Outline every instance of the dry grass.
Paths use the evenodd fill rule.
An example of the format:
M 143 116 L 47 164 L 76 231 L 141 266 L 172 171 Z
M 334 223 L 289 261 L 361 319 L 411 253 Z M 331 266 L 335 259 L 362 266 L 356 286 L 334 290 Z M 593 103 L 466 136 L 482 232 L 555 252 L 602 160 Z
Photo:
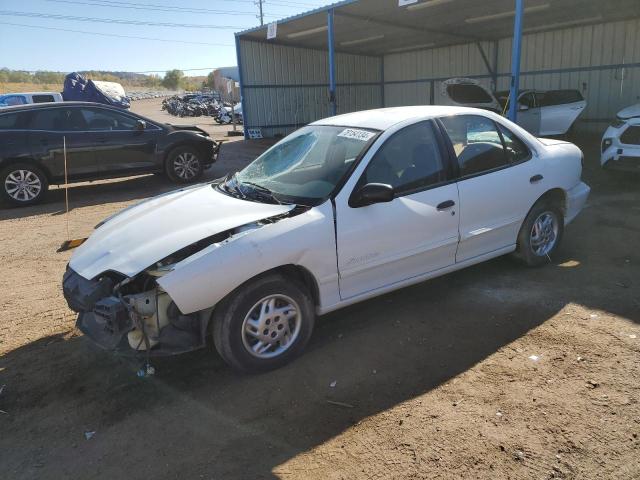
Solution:
M 51 91 L 56 92 L 62 92 L 62 84 L 50 84 L 30 83 L 26 82 L 12 83 L 0 82 L 0 94 L 10 93 L 31 92 Z

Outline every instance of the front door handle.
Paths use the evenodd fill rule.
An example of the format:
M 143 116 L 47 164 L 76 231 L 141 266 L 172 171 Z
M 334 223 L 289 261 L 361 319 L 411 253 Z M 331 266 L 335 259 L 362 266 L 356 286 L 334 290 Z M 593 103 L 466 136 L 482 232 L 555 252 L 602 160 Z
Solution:
M 456 203 L 452 200 L 446 200 L 448 201 L 444 201 L 437 205 L 437 210 L 440 211 L 445 210 L 454 206 L 455 204 Z
M 543 176 L 539 174 L 536 174 L 530 178 L 530 183 L 536 183 L 542 180 L 543 180 Z

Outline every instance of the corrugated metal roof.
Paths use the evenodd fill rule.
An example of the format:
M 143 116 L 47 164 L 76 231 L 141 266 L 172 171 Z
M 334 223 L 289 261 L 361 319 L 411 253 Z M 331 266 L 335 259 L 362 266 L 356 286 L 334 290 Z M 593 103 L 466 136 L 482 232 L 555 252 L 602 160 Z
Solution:
M 335 13 L 335 51 L 367 55 L 381 55 L 414 49 L 421 49 L 503 38 L 512 35 L 514 0 L 422 0 L 409 6 L 399 7 L 398 0 L 346 0 L 278 21 L 277 38 L 266 41 L 267 25 L 237 33 L 242 39 L 325 50 L 327 41 L 326 27 L 328 10 L 333 8 Z M 586 25 L 640 17 L 640 0 L 527 0 L 525 7 L 524 32 L 540 32 L 580 25 Z

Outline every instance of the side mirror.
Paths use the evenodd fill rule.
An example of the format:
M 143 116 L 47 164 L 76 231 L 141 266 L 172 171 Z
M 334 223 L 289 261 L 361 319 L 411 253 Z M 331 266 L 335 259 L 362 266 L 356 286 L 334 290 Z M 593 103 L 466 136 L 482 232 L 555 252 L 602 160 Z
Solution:
M 137 120 L 136 125 L 136 130 L 140 131 L 144 131 L 146 127 L 146 122 L 142 120 Z
M 394 199 L 394 191 L 393 187 L 387 184 L 375 183 L 370 183 L 363 186 L 352 194 L 348 204 L 354 208 L 362 207 L 378 203 L 389 202 Z
M 519 106 L 518 110 L 521 111 L 525 111 L 529 110 L 529 106 L 522 104 L 517 105 Z

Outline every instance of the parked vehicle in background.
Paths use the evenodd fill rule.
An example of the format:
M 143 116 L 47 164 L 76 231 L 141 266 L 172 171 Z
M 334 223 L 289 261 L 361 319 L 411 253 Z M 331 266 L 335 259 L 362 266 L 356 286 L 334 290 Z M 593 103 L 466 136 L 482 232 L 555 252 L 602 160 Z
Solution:
M 61 93 L 57 92 L 22 92 L 20 93 L 12 93 L 0 95 L 0 108 L 12 106 L 40 103 L 58 102 L 62 102 L 63 100 Z
M 439 91 L 435 93 L 434 100 L 436 105 L 464 106 L 484 109 L 498 113 L 501 111 L 498 102 L 491 92 L 474 79 L 464 78 L 452 78 L 442 82 Z
M 219 146 L 206 132 L 194 126 L 177 126 L 159 123 L 122 109 L 88 102 L 64 102 L 60 103 L 9 107 L 0 111 L 0 198 L 14 205 L 28 205 L 41 201 L 50 183 L 64 183 L 66 162 L 69 181 L 80 181 L 162 171 L 175 183 L 187 183 L 199 180 L 204 170 L 215 161 Z
M 620 168 L 640 171 L 640 104 L 635 104 L 618 112 L 616 119 L 608 128 L 605 132 L 601 144 L 601 165 L 604 167 Z
M 546 91 L 530 90 L 522 90 L 518 96 L 518 105 L 517 124 L 536 136 L 562 135 L 568 132 L 578 117 L 584 111 L 586 102 L 579 90 L 550 90 Z M 498 91 L 496 95 L 500 103 L 502 111 L 508 111 L 509 91 Z
M 585 204 L 590 188 L 581 182 L 582 152 L 573 144 L 557 140 L 540 140 L 496 113 L 471 108 L 424 106 L 361 111 L 319 120 L 290 134 L 234 176 L 147 200 L 105 220 L 75 252 L 63 280 L 64 294 L 71 309 L 79 313 L 77 327 L 103 348 L 132 354 L 167 355 L 202 348 L 212 333 L 215 346 L 225 361 L 238 370 L 256 372 L 280 367 L 302 352 L 311 335 L 316 316 L 397 289 L 514 251 L 527 266 L 546 264 L 562 240 L 564 226 L 573 220 Z

